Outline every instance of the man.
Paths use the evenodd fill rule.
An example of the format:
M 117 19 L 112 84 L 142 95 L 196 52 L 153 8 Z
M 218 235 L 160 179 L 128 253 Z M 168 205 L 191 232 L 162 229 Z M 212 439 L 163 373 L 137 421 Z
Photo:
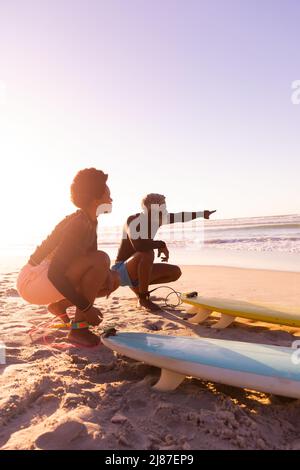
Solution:
M 89 330 L 89 325 L 97 326 L 102 320 L 102 315 L 99 309 L 94 307 L 95 297 L 109 296 L 119 285 L 119 277 L 117 273 L 110 270 L 110 260 L 107 254 L 97 249 L 97 218 L 112 202 L 109 189 L 106 183 L 108 176 L 101 171 L 94 168 L 80 170 L 75 177 L 71 186 L 71 199 L 78 210 L 64 218 L 54 229 L 47 239 L 37 248 L 19 274 L 17 282 L 18 290 L 22 298 L 32 304 L 47 305 L 50 312 L 59 317 L 66 323 L 70 321 L 67 311 L 68 306 L 76 305 L 75 319 L 72 323 L 69 339 L 74 342 L 84 346 L 96 346 L 101 339 Z
M 134 291 L 138 298 L 138 306 L 151 311 L 159 310 L 158 306 L 150 300 L 148 291 L 149 285 L 154 284 L 169 283 L 177 280 L 181 275 L 181 271 L 179 267 L 171 264 L 167 264 L 169 257 L 169 252 L 166 243 L 160 240 L 153 240 L 159 227 L 163 225 L 190 221 L 200 217 L 208 219 L 215 211 L 167 213 L 165 196 L 151 193 L 147 195 L 142 201 L 142 212 L 128 217 L 123 229 L 123 234 L 115 264 L 111 269 L 118 272 L 120 276 L 122 286 L 128 286 Z M 154 250 L 158 249 L 158 256 L 163 255 L 162 260 L 165 264 L 159 263 L 154 263 Z

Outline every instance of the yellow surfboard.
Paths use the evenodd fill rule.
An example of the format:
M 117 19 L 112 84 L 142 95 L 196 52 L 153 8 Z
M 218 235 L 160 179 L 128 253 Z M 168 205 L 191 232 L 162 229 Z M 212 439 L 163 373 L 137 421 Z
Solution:
M 183 302 L 194 307 L 193 312 L 196 315 L 188 320 L 192 323 L 201 323 L 207 319 L 214 312 L 221 314 L 221 318 L 211 328 L 223 329 L 233 323 L 236 317 L 256 320 L 271 323 L 296 327 L 300 327 L 300 308 L 296 309 L 287 309 L 262 305 L 240 300 L 217 298 L 202 297 L 195 293 L 183 293 L 181 297 Z

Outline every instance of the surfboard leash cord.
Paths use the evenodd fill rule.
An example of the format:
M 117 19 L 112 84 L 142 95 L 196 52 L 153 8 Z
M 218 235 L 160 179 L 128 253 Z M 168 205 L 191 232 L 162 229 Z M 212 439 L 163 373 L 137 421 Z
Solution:
M 164 298 L 165 306 L 173 308 L 175 308 L 179 306 L 183 303 L 182 297 L 182 293 L 178 291 L 177 291 L 171 287 L 166 285 L 162 285 L 162 286 L 157 287 L 149 291 L 149 295 L 150 294 L 159 289 L 168 289 L 172 291 Z M 175 295 L 177 298 L 177 303 L 175 304 L 169 303 L 168 300 L 171 295 Z

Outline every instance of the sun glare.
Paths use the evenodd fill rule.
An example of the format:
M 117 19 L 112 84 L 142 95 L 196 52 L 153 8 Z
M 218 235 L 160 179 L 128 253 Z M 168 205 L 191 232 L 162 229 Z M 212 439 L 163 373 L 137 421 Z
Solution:
M 38 124 L 35 119 L 29 120 L 30 114 L 20 107 L 19 109 L 14 105 L 10 105 L 6 97 L 4 82 L 1 82 L 0 90 L 0 153 L 1 157 L 0 170 L 0 194 L 2 205 L 2 220 L 8 221 L 1 226 L 0 243 L 7 245 L 21 240 L 25 242 L 35 242 L 38 237 L 45 235 L 58 218 L 68 211 L 73 210 L 68 197 L 68 186 L 65 181 L 70 182 L 73 173 L 64 167 L 58 172 L 54 162 L 53 155 L 46 138 L 40 130 Z

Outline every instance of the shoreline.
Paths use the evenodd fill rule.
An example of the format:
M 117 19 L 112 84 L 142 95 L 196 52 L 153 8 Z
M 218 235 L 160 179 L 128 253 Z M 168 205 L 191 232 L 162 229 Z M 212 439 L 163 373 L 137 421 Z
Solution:
M 243 251 L 214 248 L 192 249 L 189 247 L 185 249 L 171 247 L 169 263 L 184 266 L 210 266 L 211 268 L 218 267 L 271 271 L 296 273 L 300 273 L 300 253 Z M 20 270 L 23 265 L 28 261 L 31 251 L 22 254 L 5 254 L 0 251 L 0 275 L 4 275 L 10 272 Z M 99 245 L 98 249 L 105 251 L 110 256 L 111 264 L 113 264 L 117 251 L 115 247 L 114 249 Z M 154 262 L 161 262 L 157 257 Z

